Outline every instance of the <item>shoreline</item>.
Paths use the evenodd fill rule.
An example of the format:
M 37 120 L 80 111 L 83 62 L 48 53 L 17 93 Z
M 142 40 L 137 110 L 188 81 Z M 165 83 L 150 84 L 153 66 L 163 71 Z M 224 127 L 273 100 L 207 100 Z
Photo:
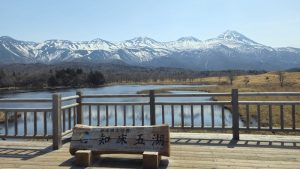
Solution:
M 51 91 L 67 89 L 71 89 L 90 88 L 96 88 L 109 86 L 120 85 L 210 85 L 208 84 L 190 83 L 148 83 L 145 82 L 141 83 L 108 83 L 103 85 L 95 86 L 73 86 L 75 87 L 69 86 L 61 86 L 53 87 L 37 88 L 33 88 L 19 87 L 13 88 L 15 87 L 0 88 L 0 94 L 19 93 L 33 92 L 44 91 Z

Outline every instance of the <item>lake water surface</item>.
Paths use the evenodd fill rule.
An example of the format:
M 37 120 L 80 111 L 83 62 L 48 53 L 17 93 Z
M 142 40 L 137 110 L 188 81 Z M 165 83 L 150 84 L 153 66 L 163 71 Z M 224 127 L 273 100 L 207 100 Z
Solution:
M 201 85 L 115 85 L 113 86 L 107 86 L 96 88 L 85 88 L 79 89 L 85 94 L 134 94 L 139 91 L 146 90 L 166 88 L 187 87 L 204 87 Z M 61 89 L 63 90 L 51 91 L 44 91 L 30 92 L 16 93 L 2 94 L 0 98 L 51 98 L 53 93 L 57 92 L 61 93 L 63 97 L 68 96 L 75 95 L 76 89 Z M 36 108 L 41 107 L 45 108 L 51 107 L 51 103 L 36 103 L 32 104 L 26 103 L 1 103 L 0 108 Z M 99 101 L 106 102 L 141 102 L 148 101 L 148 98 L 108 98 L 104 99 L 86 99 L 83 101 L 90 101 L 95 102 Z M 176 101 L 186 102 L 193 101 L 208 101 L 212 99 L 209 97 L 179 97 L 177 98 L 157 98 L 156 101 L 169 101 L 167 102 Z M 201 120 L 200 111 L 201 113 L 201 106 L 196 105 L 193 107 L 194 113 L 194 126 L 200 126 Z M 222 121 L 221 117 L 222 107 L 217 105 L 214 106 L 215 122 L 215 126 L 221 126 Z M 191 106 L 188 105 L 183 107 L 184 109 L 184 116 L 185 126 L 191 126 Z M 204 106 L 204 122 L 205 126 L 211 126 L 211 106 Z M 178 106 L 174 106 L 174 117 L 175 115 L 174 124 L 179 127 L 181 121 L 181 105 Z M 28 112 L 27 119 L 28 135 L 33 135 L 33 112 Z M 141 106 L 135 106 L 135 125 L 142 125 Z M 126 106 L 126 125 L 132 125 L 133 121 L 132 110 L 132 106 Z M 24 118 L 22 113 L 18 120 L 18 135 L 23 135 L 24 131 Z M 38 112 L 38 128 L 37 130 L 38 134 L 42 134 L 44 130 L 43 127 L 43 114 Z M 171 124 L 171 105 L 165 107 L 165 124 Z M 114 116 L 115 108 L 112 106 L 108 106 L 109 116 L 109 124 L 113 126 L 115 121 Z M 97 125 L 97 106 L 91 106 L 92 118 L 92 125 Z M 117 106 L 118 118 L 118 125 L 123 125 L 123 106 Z M 100 124 L 105 125 L 106 114 L 105 111 L 105 106 L 100 106 Z M 162 118 L 161 114 L 162 110 L 161 106 L 156 106 L 156 118 L 157 124 L 162 124 Z M 225 109 L 225 123 L 226 127 L 231 127 L 231 114 L 229 110 Z M 52 116 L 50 112 L 47 113 L 48 129 L 48 134 L 52 134 Z M 145 125 L 150 124 L 149 106 L 144 106 L 145 114 Z M 9 134 L 14 135 L 14 121 L 9 122 L 8 129 Z M 171 93 L 200 93 L 202 92 L 188 91 L 178 91 L 172 90 Z M 85 124 L 88 124 L 88 113 L 84 113 L 84 120 Z M 0 134 L 3 134 L 5 125 L 0 123 Z M 88 106 L 83 107 L 84 112 L 88 112 Z M 72 102 L 63 102 L 64 105 L 72 103 Z M 67 127 L 68 125 L 68 118 L 66 118 Z M 73 121 L 71 121 L 71 125 L 73 125 Z

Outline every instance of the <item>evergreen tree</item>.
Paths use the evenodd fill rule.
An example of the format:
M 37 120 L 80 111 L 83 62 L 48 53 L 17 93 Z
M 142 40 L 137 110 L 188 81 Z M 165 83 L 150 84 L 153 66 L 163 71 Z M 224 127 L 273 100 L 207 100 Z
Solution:
M 104 77 L 102 73 L 98 71 L 93 72 L 92 70 L 88 75 L 88 77 L 87 82 L 92 85 L 101 85 L 105 83 L 105 81 Z
M 55 76 L 51 75 L 48 80 L 47 82 L 48 86 L 49 86 L 53 87 L 58 85 L 58 82 Z

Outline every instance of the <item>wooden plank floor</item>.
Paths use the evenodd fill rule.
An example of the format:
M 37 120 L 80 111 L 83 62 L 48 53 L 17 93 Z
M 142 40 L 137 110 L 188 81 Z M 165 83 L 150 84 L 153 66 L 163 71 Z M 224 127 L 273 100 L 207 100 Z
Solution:
M 276 136 L 254 135 L 241 135 L 241 140 L 237 142 L 231 141 L 231 134 L 211 134 L 207 133 L 203 134 L 187 133 L 171 133 L 171 157 L 167 158 L 164 156 L 160 168 L 176 169 L 183 168 L 260 168 L 300 168 L 300 136 Z M 68 153 L 69 143 L 66 143 L 60 150 L 54 151 L 51 150 L 51 142 L 23 141 L 14 142 L 0 140 L 0 168 L 26 168 L 30 169 L 41 168 L 80 168 L 73 165 L 74 158 Z M 142 162 L 142 155 L 123 155 L 115 154 L 113 155 L 103 155 L 94 162 L 93 168 L 141 168 Z

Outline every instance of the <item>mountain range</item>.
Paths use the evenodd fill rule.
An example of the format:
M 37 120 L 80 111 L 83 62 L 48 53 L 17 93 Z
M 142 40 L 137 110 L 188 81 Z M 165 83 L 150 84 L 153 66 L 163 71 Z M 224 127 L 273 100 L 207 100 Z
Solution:
M 74 42 L 66 40 L 47 40 L 41 43 L 16 40 L 7 36 L 0 37 L 0 64 L 27 63 L 39 63 L 52 64 L 64 62 L 81 62 L 108 63 L 115 62 L 138 66 L 165 67 L 183 68 L 197 70 L 223 70 L 230 69 L 253 70 L 280 70 L 300 67 L 300 49 L 291 47 L 275 48 L 258 43 L 240 33 L 234 31 L 228 30 L 216 37 L 202 41 L 194 37 L 182 37 L 175 41 L 165 42 L 160 42 L 147 37 L 139 37 L 128 40 L 117 42 L 107 41 L 99 38 L 89 41 Z

